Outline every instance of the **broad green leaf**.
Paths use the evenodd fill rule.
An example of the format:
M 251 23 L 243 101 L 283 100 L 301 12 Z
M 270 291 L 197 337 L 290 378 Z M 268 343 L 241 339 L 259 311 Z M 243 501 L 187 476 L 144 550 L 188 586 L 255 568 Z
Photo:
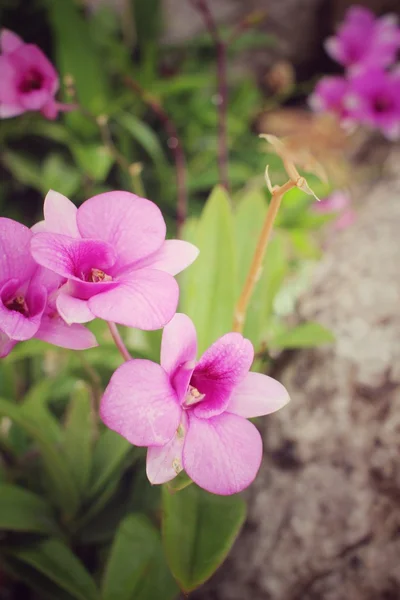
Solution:
M 277 335 L 269 340 L 269 345 L 273 348 L 285 349 L 286 348 L 301 348 L 314 347 L 334 342 L 335 338 L 332 332 L 318 323 L 314 322 L 307 322 Z
M 233 217 L 227 192 L 221 187 L 216 187 L 207 202 L 198 223 L 194 238 L 192 234 L 190 239 L 200 250 L 200 255 L 192 266 L 183 274 L 181 290 L 181 310 L 190 316 L 196 326 L 198 338 L 199 352 L 203 351 L 220 336 L 230 331 L 232 327 L 236 290 L 236 261 Z
M 75 386 L 69 406 L 66 421 L 63 446 L 65 459 L 68 465 L 79 491 L 83 496 L 90 478 L 92 455 L 92 451 L 94 440 L 95 424 L 90 395 L 91 391 L 85 383 L 78 381 Z
M 17 581 L 25 583 L 26 585 L 37 593 L 37 597 L 41 600 L 74 600 L 74 596 L 72 596 L 63 590 L 44 575 L 29 565 L 13 557 L 3 553 L 1 561 L 2 567 L 5 572 L 9 574 Z
M 27 490 L 11 484 L 4 483 L 0 483 L 0 530 L 5 530 L 23 532 L 49 534 L 53 534 L 57 532 L 58 528 L 54 520 L 50 506 L 40 497 L 33 493 Z
M 17 344 L 13 350 L 6 359 L 2 359 L 6 362 L 10 364 L 28 358 L 44 355 L 45 352 L 50 350 L 51 347 L 54 351 L 55 347 L 43 341 L 34 339 L 26 340 L 23 344 Z M 56 351 L 60 351 L 58 348 Z
M 90 28 L 82 13 L 75 2 L 71 0 L 47 0 L 46 4 L 56 46 L 57 65 L 62 76 L 69 75 L 73 77 L 79 103 L 96 115 L 106 110 L 108 92 L 107 87 L 106 74 L 103 68 L 102 60 L 90 35 Z
M 105 430 L 99 439 L 94 450 L 91 483 L 89 494 L 90 497 L 95 497 L 122 467 L 128 456 L 134 454 L 134 448 L 125 438 L 110 430 Z
M 103 144 L 82 143 L 75 141 L 70 143 L 70 149 L 75 159 L 78 166 L 92 179 L 100 182 L 104 181 L 108 174 L 114 161 L 114 159 L 107 148 L 105 148 Z
M 318 259 L 321 255 L 321 251 L 310 231 L 302 229 L 292 229 L 289 233 L 290 239 L 297 254 L 301 257 L 308 259 Z
M 69 518 L 73 516 L 77 509 L 79 504 L 79 497 L 77 488 L 64 458 L 57 447 L 54 443 L 53 436 L 48 434 L 45 427 L 41 426 L 40 418 L 36 419 L 30 415 L 25 415 L 22 408 L 0 397 L 0 415 L 10 418 L 13 423 L 22 429 L 37 445 L 40 451 L 47 476 L 51 494 L 54 501 L 63 511 L 65 515 Z
M 12 557 L 31 566 L 51 580 L 77 600 L 98 600 L 99 595 L 94 581 L 81 562 L 62 541 L 54 538 L 49 538 L 27 546 L 8 550 L 8 554 Z
M 175 578 L 184 592 L 189 592 L 195 589 L 207 580 L 223 562 L 230 550 L 243 524 L 246 514 L 246 507 L 242 498 L 238 496 L 217 496 L 204 491 L 194 484 L 177 493 L 171 495 L 166 486 L 163 486 L 163 521 L 162 528 L 164 548 L 169 566 Z
M 155 600 L 159 598 L 170 600 L 176 596 L 178 592 L 176 585 L 169 572 L 163 556 L 161 542 L 157 531 L 147 518 L 139 514 L 131 514 L 122 521 L 117 531 L 111 550 L 104 577 L 101 596 L 102 600 Z

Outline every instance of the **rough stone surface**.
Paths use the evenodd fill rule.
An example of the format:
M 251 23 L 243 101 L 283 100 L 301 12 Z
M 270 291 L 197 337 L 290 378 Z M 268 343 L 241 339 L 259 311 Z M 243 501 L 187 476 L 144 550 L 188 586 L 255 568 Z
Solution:
M 335 237 L 317 271 L 311 288 L 298 307 L 302 317 L 315 319 L 333 330 L 337 339 L 333 347 L 296 353 L 279 375 L 291 394 L 292 402 L 281 411 L 264 420 L 265 458 L 258 478 L 249 491 L 249 520 L 229 559 L 197 597 L 212 600 L 395 600 L 400 598 L 400 238 L 400 179 L 391 169 L 385 181 L 370 187 L 363 197 L 357 223 Z M 398 152 L 391 162 L 398 167 L 400 157 Z

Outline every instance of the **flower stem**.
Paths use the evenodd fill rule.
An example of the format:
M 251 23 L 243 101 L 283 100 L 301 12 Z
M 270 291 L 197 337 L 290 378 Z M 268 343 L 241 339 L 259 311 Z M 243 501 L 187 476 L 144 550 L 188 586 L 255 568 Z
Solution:
M 169 138 L 168 144 L 173 156 L 175 164 L 177 191 L 177 236 L 181 237 L 182 228 L 186 220 L 188 200 L 187 198 L 186 163 L 183 147 L 174 122 L 172 120 L 158 100 L 141 87 L 137 81 L 127 76 L 124 78 L 125 84 L 136 92 L 144 102 L 151 108 L 162 124 Z
M 261 274 L 263 262 L 273 226 L 276 217 L 283 197 L 288 190 L 292 189 L 297 184 L 290 180 L 283 185 L 273 190 L 271 200 L 259 239 L 256 248 L 249 271 L 235 310 L 233 330 L 240 333 L 243 330 L 247 308 L 257 282 Z
M 192 5 L 201 14 L 206 27 L 210 35 L 214 42 L 217 60 L 217 92 L 218 124 L 217 128 L 218 132 L 218 162 L 219 180 L 221 185 L 228 190 L 229 188 L 228 165 L 229 161 L 227 137 L 227 116 L 228 96 L 227 73 L 227 50 L 228 44 L 221 36 L 213 16 L 208 5 L 207 0 L 191 0 Z
M 116 324 L 111 322 L 107 322 L 111 335 L 116 346 L 125 361 L 128 361 L 132 359 L 132 357 L 128 351 L 119 332 Z

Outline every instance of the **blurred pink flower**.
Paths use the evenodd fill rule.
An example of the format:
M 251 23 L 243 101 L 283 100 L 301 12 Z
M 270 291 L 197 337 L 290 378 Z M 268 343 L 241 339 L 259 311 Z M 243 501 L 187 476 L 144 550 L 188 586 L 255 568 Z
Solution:
M 348 91 L 343 101 L 351 120 L 378 128 L 388 139 L 395 140 L 400 137 L 400 69 L 390 72 L 386 72 L 378 68 L 362 70 L 350 78 Z
M 344 104 L 344 100 L 348 91 L 349 86 L 348 82 L 344 77 L 336 76 L 325 76 L 317 84 L 313 93 L 309 99 L 309 103 L 312 109 L 318 112 L 331 112 L 337 114 L 342 119 L 346 119 L 348 115 L 348 111 Z
M 100 414 L 105 424 L 135 445 L 148 447 L 147 462 L 147 474 L 151 483 L 160 484 L 171 480 L 183 469 L 197 485 L 215 494 L 228 495 L 240 492 L 254 480 L 262 460 L 262 441 L 258 429 L 246 419 L 271 413 L 279 409 L 290 400 L 286 389 L 277 381 L 263 374 L 249 372 L 254 356 L 252 344 L 238 333 L 229 333 L 218 339 L 202 356 L 196 365 L 197 339 L 193 323 L 186 315 L 177 313 L 164 330 L 161 348 L 161 366 L 148 360 L 135 359 L 125 363 L 114 373 L 101 401 Z
M 333 223 L 334 229 L 341 230 L 346 228 L 353 224 L 356 218 L 356 213 L 351 207 L 351 198 L 347 193 L 340 191 L 335 191 L 329 196 L 314 204 L 312 207 L 315 213 L 326 214 L 338 213 L 338 217 Z
M 159 329 L 171 320 L 176 310 L 179 292 L 174 276 L 192 263 L 198 255 L 198 249 L 188 242 L 179 240 L 165 240 L 166 226 L 160 210 L 153 202 L 124 191 L 107 192 L 91 198 L 82 204 L 79 209 L 64 196 L 51 190 L 45 199 L 44 208 L 45 220 L 34 227 L 35 234 L 31 243 L 31 250 L 36 262 L 68 280 L 57 297 L 57 310 L 68 323 L 85 323 L 97 317 L 109 321 L 145 330 Z
M 377 19 L 374 14 L 366 8 L 361 6 L 351 6 L 346 14 L 344 21 L 339 28 L 336 35 L 327 39 L 325 43 L 326 50 L 333 59 L 348 68 L 353 68 L 361 66 L 386 67 L 394 63 L 397 52 L 400 47 L 400 32 L 395 15 L 386 15 Z
M 6 218 L 0 218 L 0 358 L 6 356 L 17 342 L 27 340 L 33 337 L 70 349 L 86 349 L 97 345 L 93 334 L 81 325 L 68 326 L 59 315 L 55 307 L 55 298 L 58 290 L 63 281 L 60 277 L 37 265 L 30 254 L 30 244 L 32 236 L 32 231 L 21 224 Z
M 0 36 L 0 118 L 7 118 L 19 115 L 28 111 L 40 111 L 47 119 L 55 119 L 59 110 L 71 110 L 71 106 L 60 104 L 54 99 L 59 87 L 59 80 L 56 70 L 39 48 L 33 44 L 25 44 L 21 38 L 14 33 L 6 29 L 1 29 Z

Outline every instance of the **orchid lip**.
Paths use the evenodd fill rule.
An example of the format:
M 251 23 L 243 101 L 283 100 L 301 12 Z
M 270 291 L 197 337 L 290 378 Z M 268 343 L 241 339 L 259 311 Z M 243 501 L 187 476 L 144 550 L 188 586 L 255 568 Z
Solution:
M 18 295 L 13 297 L 4 304 L 6 308 L 11 311 L 18 312 L 25 317 L 29 317 L 29 309 L 25 299 L 23 295 Z
M 189 385 L 182 407 L 185 409 L 189 408 L 194 405 L 199 403 L 200 402 L 205 399 L 205 394 L 202 394 L 198 389 L 191 385 Z

